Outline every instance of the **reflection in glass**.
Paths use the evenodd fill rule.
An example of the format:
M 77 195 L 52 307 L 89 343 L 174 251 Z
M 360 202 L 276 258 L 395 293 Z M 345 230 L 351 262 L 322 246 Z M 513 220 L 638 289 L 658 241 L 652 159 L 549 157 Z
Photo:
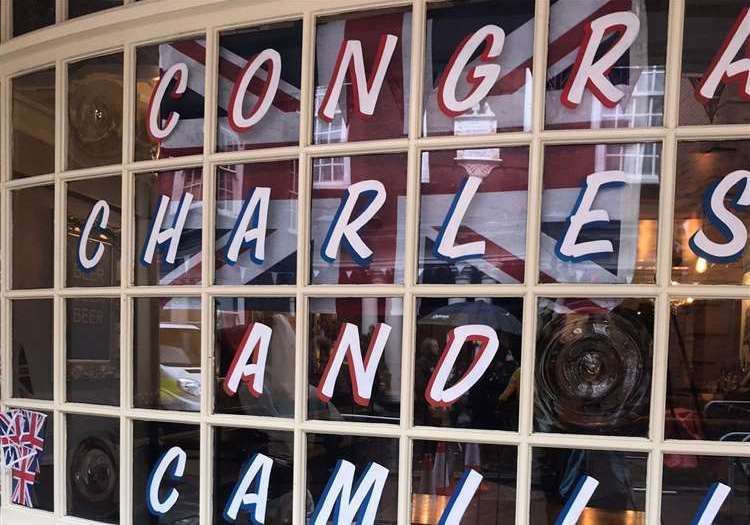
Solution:
M 471 500 L 461 521 L 468 524 L 499 525 L 514 522 L 515 514 L 517 453 L 515 447 L 458 442 L 413 441 L 412 475 L 411 525 L 437 525 L 452 495 L 457 488 L 464 473 L 472 469 L 483 476 L 483 480 Z
M 15 179 L 38 175 L 49 174 L 55 172 L 54 159 L 55 137 L 55 69 L 51 68 L 17 77 L 12 80 L 12 178 Z
M 197 525 L 199 520 L 200 472 L 200 431 L 198 426 L 194 425 L 149 421 L 134 421 L 133 426 L 133 523 L 140 525 Z M 159 516 L 152 513 L 148 508 L 146 500 L 147 482 L 151 473 L 162 456 L 173 447 L 180 447 L 187 455 L 184 474 L 178 478 L 163 477 L 161 494 L 167 494 L 167 490 L 174 489 L 179 493 L 179 497 L 170 510 Z
M 123 56 L 121 52 L 71 63 L 68 67 L 68 134 L 67 169 L 75 169 L 120 163 L 122 155 L 123 79 Z
M 568 500 L 574 493 L 578 482 L 584 476 L 591 476 L 600 483 L 585 507 L 578 524 L 632 525 L 646 525 L 645 508 L 647 468 L 647 454 L 639 452 L 628 452 L 592 450 L 534 448 L 532 452 L 530 519 L 530 525 L 552 525 Z
M 68 0 L 68 18 L 73 18 L 89 14 L 119 6 L 123 4 L 123 0 Z
M 311 283 L 316 284 L 386 284 L 403 282 L 404 262 L 403 257 L 406 216 L 407 154 L 381 154 L 336 158 L 319 158 L 313 160 L 311 217 Z M 374 215 L 357 233 L 369 250 L 373 252 L 370 259 L 355 251 L 346 240 L 342 239 L 337 253 L 333 254 L 332 263 L 323 258 L 322 250 L 332 224 L 339 215 L 338 211 L 351 185 L 366 180 L 374 180 L 381 183 L 386 193 L 384 202 Z M 359 198 L 351 215 L 352 222 L 364 211 L 375 196 L 375 191 L 365 191 Z
M 135 161 L 174 157 L 195 154 L 201 154 L 203 150 L 203 128 L 205 80 L 205 38 L 180 40 L 144 47 L 137 48 L 136 55 L 135 159 Z M 148 116 L 153 101 L 154 91 L 162 75 L 173 66 L 179 63 L 186 64 L 188 73 L 186 91 L 178 95 L 174 93 L 179 81 L 179 77 L 174 77 L 167 87 L 160 106 L 159 127 L 165 127 L 172 112 L 180 116 L 175 128 L 167 137 L 159 141 L 150 136 L 147 128 Z
M 744 457 L 717 456 L 676 455 L 666 454 L 664 458 L 664 465 L 662 486 L 661 521 L 663 525 L 680 525 L 691 522 L 699 512 L 703 503 L 703 499 L 715 483 L 722 483 L 732 489 L 727 498 L 721 506 L 718 514 L 713 522 L 718 525 L 744 525 L 750 515 L 750 458 Z
M 403 309 L 403 300 L 399 298 L 387 298 L 368 297 L 364 298 L 309 298 L 308 387 L 308 416 L 312 419 L 338 420 L 383 423 L 398 423 L 400 407 L 401 364 Z M 333 394 L 328 401 L 316 391 L 325 374 L 340 334 L 347 322 L 357 326 L 360 335 L 359 346 L 363 360 L 366 356 L 379 322 L 391 326 L 382 356 L 375 372 L 371 397 L 366 407 L 356 403 L 354 398 L 352 380 L 354 373 L 349 350 L 337 375 Z
M 524 278 L 528 176 L 528 147 L 509 147 L 505 148 L 433 151 L 422 153 L 420 195 L 419 282 L 430 284 L 469 284 L 522 283 Z M 468 184 L 479 184 L 476 194 L 472 198 L 464 214 L 460 219 L 460 225 L 454 242 L 447 241 L 448 247 L 465 245 L 471 243 L 484 243 L 484 247 L 473 252 L 484 254 L 469 257 L 459 256 L 451 260 L 438 247 L 447 218 L 455 206 L 454 202 L 458 193 L 468 191 Z
M 291 285 L 296 283 L 297 227 L 297 184 L 298 164 L 296 160 L 254 163 L 217 166 L 216 207 L 216 267 L 215 284 L 237 285 L 254 284 L 286 284 Z M 258 260 L 257 242 L 241 247 L 235 262 L 229 261 L 226 255 L 234 233 L 238 233 L 234 229 L 243 212 L 243 206 L 259 188 L 270 188 L 270 201 L 268 207 L 266 235 L 262 262 Z M 247 229 L 252 230 L 252 221 Z
M 654 302 L 650 299 L 582 299 L 575 298 L 551 299 L 540 298 L 538 308 L 535 383 L 535 431 L 544 432 L 586 434 L 605 434 L 623 436 L 646 436 L 648 431 L 653 345 Z
M 273 459 L 273 466 L 270 474 L 265 522 L 269 524 L 288 525 L 292 523 L 292 512 L 294 501 L 293 482 L 294 462 L 294 437 L 292 432 L 268 431 L 223 427 L 215 427 L 214 438 L 213 503 L 214 523 L 228 523 L 223 514 L 241 474 L 241 470 L 255 454 L 262 454 Z M 240 509 L 235 523 L 253 523 L 247 508 Z
M 294 417 L 295 327 L 295 300 L 288 298 L 228 298 L 216 298 L 215 337 L 214 349 L 216 368 L 216 412 L 279 417 Z M 243 343 L 250 334 L 250 330 L 258 322 L 273 330 L 264 369 L 263 391 L 259 397 L 254 396 L 249 386 L 241 382 L 236 394 L 230 396 L 223 387 L 230 366 L 244 347 Z
M 54 248 L 54 210 L 55 190 L 53 185 L 48 185 L 16 190 L 11 193 L 12 205 L 12 223 L 11 227 L 12 241 L 12 289 L 53 288 Z
M 375 522 L 379 525 L 396 525 L 397 519 L 398 497 L 397 499 L 399 473 L 398 469 L 399 451 L 398 439 L 381 438 L 366 436 L 349 436 L 338 434 L 307 434 L 307 480 L 306 484 L 309 495 L 307 513 L 309 517 L 325 490 L 339 460 L 351 462 L 355 467 L 355 480 L 359 478 L 370 463 L 376 463 L 384 467 L 389 471 L 379 504 Z
M 196 285 L 201 283 L 203 185 L 201 168 L 188 168 L 182 170 L 137 174 L 135 178 L 135 247 L 138 259 L 135 268 L 135 285 Z M 157 245 L 150 263 L 146 264 L 142 258 L 162 198 L 167 197 L 169 202 L 162 224 L 161 231 L 172 227 L 175 223 L 182 200 L 188 193 L 192 196 L 173 263 L 167 262 L 167 258 L 170 242 Z
M 728 299 L 696 300 L 692 298 L 673 299 L 671 306 L 665 434 L 667 438 L 732 441 L 750 441 L 750 300 L 732 300 Z
M 50 512 L 54 512 L 54 488 L 55 484 L 54 475 L 54 418 L 52 412 L 33 410 L 47 416 L 38 435 L 43 439 L 43 450 L 37 452 L 34 462 L 39 465 L 33 476 L 33 484 L 29 490 L 31 499 L 27 507 Z M 20 477 L 28 478 L 29 473 L 19 469 L 16 474 Z M 12 477 L 16 469 L 9 469 Z M 6 407 L 7 410 L 15 410 L 11 407 Z M 11 480 L 10 476 L 4 479 Z
M 11 301 L 12 327 L 12 361 L 13 397 L 52 400 L 53 396 L 53 299 L 25 299 Z
M 113 298 L 71 298 L 66 300 L 66 355 L 67 401 L 111 405 L 119 405 L 120 393 L 120 300 Z
M 67 471 L 65 477 L 67 484 L 67 514 L 74 517 L 108 523 L 119 523 L 119 491 L 120 421 L 116 418 L 68 414 L 66 418 L 67 424 Z
M 545 121 L 547 129 L 660 127 L 663 123 L 668 7 L 668 0 L 651 0 L 599 3 L 576 0 L 553 0 L 550 12 L 547 58 Z M 591 20 L 623 10 L 634 12 L 640 23 L 638 35 L 633 43 L 606 73 L 608 79 L 623 95 L 613 107 L 603 103 L 587 86 L 579 103 L 574 109 L 562 104 L 562 94 L 575 69 L 574 65 L 583 51 L 582 43 L 587 43 Z M 604 38 L 596 53 L 597 58 L 601 57 L 620 41 L 622 30 L 612 30 Z
M 414 400 L 414 425 L 503 430 L 518 430 L 518 406 L 520 386 L 521 354 L 522 299 L 480 298 L 471 299 L 470 298 L 417 298 L 417 313 Z M 496 354 L 487 369 L 469 390 L 448 407 L 433 406 L 426 398 L 431 379 L 449 344 L 455 328 L 472 324 L 488 325 L 496 332 L 499 345 Z M 455 385 L 474 367 L 482 345 L 475 341 L 466 341 L 463 346 L 445 387 Z
M 66 285 L 78 287 L 95 286 L 116 286 L 120 285 L 121 224 L 122 220 L 121 189 L 121 176 L 112 176 L 101 178 L 92 178 L 68 183 L 66 209 L 67 219 L 66 242 Z M 78 252 L 82 231 L 94 207 L 99 200 L 105 200 L 109 206 L 109 217 L 105 228 L 99 227 L 99 220 L 95 222 L 88 239 L 86 251 L 88 257 L 93 257 L 100 245 L 104 248 L 101 259 L 91 270 L 84 270 L 78 262 Z
M 714 97 L 707 101 L 701 100 L 695 95 L 700 88 L 702 79 L 707 74 L 712 61 L 725 49 L 725 42 L 747 5 L 746 0 L 723 0 L 719 2 L 707 2 L 703 0 L 687 0 L 685 4 L 684 35 L 682 42 L 682 63 L 680 85 L 680 125 L 710 125 L 750 123 L 750 103 L 741 93 L 745 84 L 741 80 L 743 75 L 734 78 L 729 82 L 722 82 L 717 89 Z M 739 61 L 747 55 L 740 51 L 732 61 Z M 700 35 L 699 39 L 693 36 Z
M 583 283 L 654 283 L 656 270 L 657 225 L 659 202 L 659 186 L 661 175 L 661 143 L 632 143 L 618 144 L 556 145 L 545 147 L 540 249 L 540 282 Z M 625 184 L 608 184 L 600 186 L 593 199 L 590 210 L 604 210 L 610 219 L 584 224 L 576 240 L 577 245 L 592 241 L 607 241 L 611 250 L 571 259 L 558 251 L 570 225 L 569 218 L 577 212 L 580 197 L 587 186 L 587 176 L 611 170 L 624 173 Z
M 171 298 L 139 297 L 134 299 L 134 406 L 140 408 L 150 408 L 196 412 L 200 410 L 201 382 L 201 299 L 191 297 Z
M 410 52 L 411 11 L 403 8 L 395 8 L 386 10 L 355 13 L 319 19 L 316 30 L 315 83 L 315 116 L 313 124 L 313 144 L 322 144 L 403 137 L 407 135 L 408 123 Z M 372 114 L 365 114 L 358 109 L 356 86 L 350 73 L 346 74 L 340 96 L 324 119 L 320 115 L 334 71 L 344 39 L 360 41 L 366 77 L 361 80 L 371 87 L 377 58 L 382 54 L 381 38 L 388 33 L 397 37 Z
M 292 145 L 297 145 L 299 138 L 299 120 L 302 46 L 302 21 L 289 21 L 271 25 L 264 25 L 220 34 L 219 66 L 217 150 L 223 152 Z M 230 124 L 228 117 L 231 96 L 244 67 L 261 52 L 270 48 L 279 53 L 282 65 L 279 85 L 269 110 L 261 120 L 247 129 L 241 130 Z M 248 118 L 258 102 L 258 96 L 265 93 L 270 62 L 266 62 L 255 74 L 245 93 L 237 93 L 243 98 L 243 115 Z
M 725 227 L 708 215 L 705 206 L 707 193 L 726 176 L 737 170 L 747 170 L 750 165 L 750 140 L 724 140 L 723 141 L 679 142 L 677 150 L 677 178 L 675 200 L 672 264 L 672 279 L 680 283 L 697 284 L 750 284 L 750 250 L 746 247 L 733 260 L 709 261 L 695 253 L 690 245 L 690 240 L 700 229 L 713 242 L 723 244 L 729 241 Z M 727 210 L 741 221 L 750 232 L 750 210 L 737 204 L 737 200 L 745 189 L 743 183 L 738 183 L 729 191 L 724 203 Z
M 56 17 L 55 10 L 56 0 L 13 0 L 12 9 L 12 35 L 16 37 L 29 32 L 55 24 Z

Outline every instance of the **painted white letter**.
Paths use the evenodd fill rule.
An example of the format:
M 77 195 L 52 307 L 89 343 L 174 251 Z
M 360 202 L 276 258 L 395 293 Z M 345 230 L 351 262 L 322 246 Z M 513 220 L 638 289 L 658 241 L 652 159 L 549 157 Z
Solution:
M 732 489 L 723 483 L 717 482 L 712 485 L 705 497 L 698 512 L 692 522 L 693 525 L 712 525 L 722 506 Z
M 355 491 L 352 496 L 355 468 L 353 464 L 344 460 L 339 460 L 325 490 L 319 499 L 310 521 L 312 525 L 327 525 L 332 516 L 335 516 L 333 523 L 337 525 L 352 525 L 355 521 L 359 525 L 374 525 L 379 504 L 389 471 L 378 463 L 370 463 L 357 482 Z
M 154 253 L 157 245 L 169 242 L 169 247 L 165 259 L 167 263 L 172 264 L 175 262 L 176 255 L 180 239 L 187 217 L 193 197 L 192 193 L 185 193 L 182 197 L 176 211 L 172 227 L 162 230 L 163 223 L 168 210 L 171 199 L 169 197 L 162 195 L 148 235 L 147 241 L 144 246 L 141 258 L 141 264 L 149 266 L 152 262 Z
M 266 114 L 270 108 L 274 99 L 280 83 L 282 62 L 280 54 L 275 49 L 267 49 L 256 55 L 253 60 L 248 62 L 242 70 L 235 81 L 228 106 L 228 123 L 235 131 L 240 132 L 246 131 L 259 122 Z M 243 113 L 243 102 L 251 81 L 264 62 L 269 62 L 270 66 L 262 92 L 258 96 L 257 100 L 247 117 Z
M 100 213 L 102 218 L 99 222 L 99 228 L 105 228 L 108 222 L 110 207 L 108 203 L 104 200 L 100 200 L 95 203 L 80 234 L 78 246 L 78 262 L 80 266 L 84 271 L 88 271 L 94 268 L 98 263 L 103 255 L 104 251 L 103 243 L 99 242 L 93 256 L 88 258 L 86 250 L 91 231 Z
M 445 508 L 437 525 L 460 525 L 462 518 L 466 511 L 471 500 L 482 482 L 483 476 L 472 469 L 465 472 L 462 476 L 451 498 Z
M 229 522 L 235 522 L 240 510 L 244 510 L 249 513 L 251 522 L 255 524 L 265 524 L 267 500 L 271 472 L 273 465 L 273 460 L 268 456 L 258 453 L 253 456 L 243 469 L 239 479 L 228 501 L 223 514 L 224 519 Z M 252 488 L 253 492 L 248 492 Z
M 694 253 L 708 261 L 725 263 L 733 261 L 740 257 L 748 240 L 748 232 L 743 222 L 725 207 L 725 200 L 730 190 L 744 180 L 744 187 L 734 203 L 736 207 L 745 207 L 750 206 L 750 171 L 744 170 L 736 170 L 727 175 L 714 187 L 707 192 L 705 215 L 717 228 L 728 241 L 724 243 L 718 243 L 709 239 L 702 229 L 695 233 L 689 241 L 689 245 Z
M 265 256 L 265 245 L 271 189 L 267 187 L 256 187 L 245 201 L 230 237 L 230 241 L 227 245 L 225 260 L 231 265 L 236 264 L 240 250 L 243 246 L 252 245 L 250 256 L 253 262 L 257 264 L 263 264 Z
M 249 325 L 244 334 L 243 338 L 237 348 L 223 383 L 223 390 L 230 397 L 236 394 L 240 381 L 244 381 L 250 393 L 256 398 L 262 396 L 263 390 L 265 367 L 272 334 L 272 329 L 265 324 L 256 322 Z
M 573 492 L 555 521 L 555 525 L 576 525 L 584 509 L 599 485 L 598 479 L 583 474 L 579 480 Z
M 160 501 L 159 496 L 159 488 L 171 464 L 176 463 L 170 475 L 172 479 L 180 479 L 184 474 L 187 458 L 187 453 L 181 448 L 176 446 L 169 449 L 159 460 L 152 471 L 147 482 L 146 490 L 147 492 L 146 499 L 149 512 L 153 515 L 158 516 L 165 514 L 174 506 L 178 499 L 179 493 L 176 489 L 171 488 L 168 495 L 164 501 Z
M 501 28 L 495 25 L 486 25 L 478 30 L 461 44 L 454 52 L 440 80 L 438 90 L 438 105 L 442 112 L 449 116 L 454 117 L 459 115 L 479 104 L 488 94 L 499 77 L 501 66 L 490 61 L 499 56 L 503 49 L 505 34 Z M 478 60 L 485 63 L 476 66 L 467 73 L 466 80 L 473 86 L 467 97 L 460 101 L 456 97 L 456 89 L 462 71 L 469 63 L 473 55 L 486 40 L 489 40 Z
M 640 20 L 634 13 L 627 11 L 623 11 L 605 15 L 592 21 L 586 26 L 584 38 L 581 44 L 573 70 L 568 79 L 561 94 L 562 105 L 574 110 L 581 102 L 587 86 L 605 107 L 614 107 L 625 94 L 613 84 L 607 77 L 609 71 L 634 42 L 638 35 L 640 27 Z M 603 56 L 597 60 L 596 54 L 605 36 L 612 31 L 622 31 L 620 38 Z
M 319 119 L 329 122 L 333 120 L 337 103 L 344 85 L 348 70 L 350 80 L 355 86 L 353 93 L 354 110 L 361 116 L 372 116 L 393 54 L 397 45 L 398 37 L 390 34 L 382 35 L 379 48 L 375 60 L 373 73 L 370 79 L 366 76 L 361 40 L 344 40 L 341 45 L 337 60 L 333 70 L 333 74 L 318 112 Z
M 176 63 L 169 68 L 160 78 L 153 92 L 148 106 L 147 115 L 147 131 L 152 140 L 160 142 L 172 133 L 178 123 L 180 116 L 178 112 L 173 112 L 168 115 L 165 126 L 161 128 L 160 108 L 168 87 L 173 78 L 176 79 L 176 85 L 171 94 L 171 98 L 178 98 L 185 93 L 188 83 L 188 66 L 184 63 Z
M 482 181 L 481 177 L 470 176 L 464 182 L 455 196 L 447 215 L 444 220 L 434 246 L 434 254 L 437 258 L 449 261 L 454 261 L 483 256 L 485 252 L 485 241 L 477 241 L 456 246 L 455 242 L 461 222 L 468 208 Z

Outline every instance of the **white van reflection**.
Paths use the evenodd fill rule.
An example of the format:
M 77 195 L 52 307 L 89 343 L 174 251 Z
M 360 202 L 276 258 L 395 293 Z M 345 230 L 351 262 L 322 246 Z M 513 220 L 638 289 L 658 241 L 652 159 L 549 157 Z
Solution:
M 201 382 L 200 367 L 201 362 L 200 347 L 200 327 L 193 324 L 185 323 L 161 322 L 159 326 L 160 381 L 159 396 L 161 408 L 169 410 L 194 411 L 200 411 Z

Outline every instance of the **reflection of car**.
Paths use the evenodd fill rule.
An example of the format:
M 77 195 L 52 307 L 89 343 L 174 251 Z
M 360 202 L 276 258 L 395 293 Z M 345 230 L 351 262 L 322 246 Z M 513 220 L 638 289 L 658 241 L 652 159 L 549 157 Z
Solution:
M 175 410 L 200 411 L 201 380 L 200 369 L 200 327 L 193 324 L 161 322 L 159 326 L 160 382 L 160 406 L 164 409 Z

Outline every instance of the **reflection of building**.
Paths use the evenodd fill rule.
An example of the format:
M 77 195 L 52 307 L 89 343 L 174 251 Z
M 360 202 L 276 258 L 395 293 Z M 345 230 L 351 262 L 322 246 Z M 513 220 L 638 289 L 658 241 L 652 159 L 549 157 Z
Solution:
M 314 188 L 333 187 L 346 188 L 351 180 L 350 157 L 323 157 L 313 159 L 313 168 L 312 179 Z M 329 122 L 318 118 L 314 118 L 314 144 L 327 144 L 343 142 L 347 142 L 347 127 L 340 105 L 336 105 L 333 119 Z M 315 109 L 320 106 L 326 91 L 326 86 L 318 86 L 316 90 L 315 103 Z M 348 85 L 345 83 L 344 93 Z

